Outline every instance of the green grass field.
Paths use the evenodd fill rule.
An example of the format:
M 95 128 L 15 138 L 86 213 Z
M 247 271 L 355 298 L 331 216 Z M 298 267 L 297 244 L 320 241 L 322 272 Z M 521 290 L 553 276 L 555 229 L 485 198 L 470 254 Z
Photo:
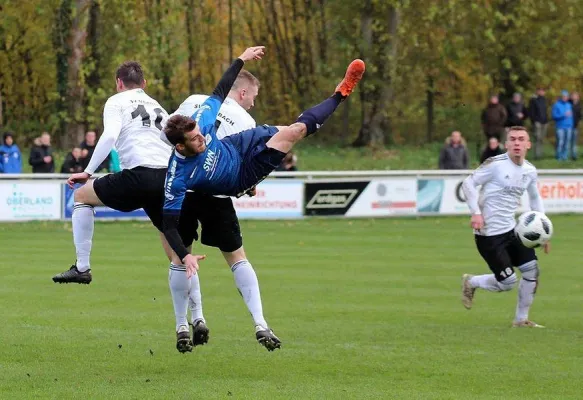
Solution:
M 183 356 L 175 350 L 174 317 L 167 282 L 167 265 L 154 230 L 148 223 L 97 223 L 92 264 L 95 279 L 90 286 L 52 284 L 50 277 L 73 262 L 73 248 L 69 223 L 1 224 L 0 231 L 2 254 L 0 262 L 0 399 L 379 399 L 581 399 L 583 386 L 583 321 L 580 308 L 583 303 L 580 235 L 583 216 L 554 216 L 555 234 L 551 255 L 540 254 L 543 275 L 530 317 L 548 329 L 510 329 L 517 293 L 477 293 L 474 309 L 467 312 L 460 303 L 460 277 L 463 272 L 479 273 L 488 271 L 475 250 L 467 218 L 385 219 L 370 220 L 314 219 L 292 222 L 242 222 L 247 252 L 258 273 L 267 318 L 284 343 L 282 350 L 269 353 L 255 342 L 252 322 L 234 286 L 232 275 L 216 249 L 204 249 L 208 257 L 200 271 L 206 318 L 212 333 L 209 344 Z

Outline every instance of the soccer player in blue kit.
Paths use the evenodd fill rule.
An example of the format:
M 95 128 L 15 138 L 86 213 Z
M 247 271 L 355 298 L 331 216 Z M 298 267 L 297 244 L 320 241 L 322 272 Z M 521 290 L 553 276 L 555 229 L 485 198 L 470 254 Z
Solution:
M 216 115 L 244 64 L 244 59 L 260 59 L 264 53 L 264 46 L 248 48 L 241 58 L 236 59 L 226 71 L 211 95 L 191 118 L 176 114 L 168 120 L 163 131 L 167 139 L 175 148 L 170 159 L 165 186 L 165 201 L 163 209 L 163 232 L 177 258 L 172 261 L 171 271 L 184 275 L 184 282 L 199 269 L 198 262 L 205 257 L 190 254 L 181 239 L 178 228 L 180 214 L 187 189 L 215 195 L 241 196 L 268 176 L 279 164 L 296 143 L 305 137 L 315 133 L 343 100 L 348 97 L 364 74 L 365 65 L 362 60 L 355 60 L 349 65 L 344 78 L 336 88 L 334 94 L 323 102 L 303 112 L 293 124 L 288 126 L 259 126 L 219 140 L 215 134 L 219 123 Z M 184 293 L 172 292 L 178 326 L 186 320 L 189 288 L 184 284 Z M 269 350 L 279 348 L 281 343 L 270 328 L 264 327 L 256 331 L 257 340 Z M 189 334 L 185 331 L 183 337 L 184 347 L 188 350 Z M 179 348 L 181 339 L 179 330 L 177 336 Z M 251 57 L 246 52 L 251 52 L 255 55 Z

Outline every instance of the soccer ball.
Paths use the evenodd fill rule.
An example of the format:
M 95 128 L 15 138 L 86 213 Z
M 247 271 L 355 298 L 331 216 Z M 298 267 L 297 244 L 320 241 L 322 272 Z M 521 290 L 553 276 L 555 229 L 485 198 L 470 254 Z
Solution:
M 519 216 L 515 229 L 515 233 L 525 247 L 532 248 L 538 247 L 545 244 L 550 240 L 553 233 L 553 226 L 551 221 L 544 213 L 535 211 L 528 211 Z

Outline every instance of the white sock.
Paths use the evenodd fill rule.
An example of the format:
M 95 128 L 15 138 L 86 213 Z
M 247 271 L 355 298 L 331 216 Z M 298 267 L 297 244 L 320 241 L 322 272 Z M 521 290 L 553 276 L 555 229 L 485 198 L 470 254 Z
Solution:
M 483 275 L 477 275 L 469 279 L 470 286 L 474 288 L 479 288 L 495 292 L 501 292 L 500 288 L 494 274 L 487 274 Z
M 90 267 L 90 256 L 92 244 L 92 239 L 94 231 L 94 210 L 93 206 L 82 203 L 75 202 L 72 217 L 72 223 L 74 244 L 76 248 L 76 261 L 77 269 L 81 272 L 87 271 Z
M 169 272 L 169 285 L 173 302 L 176 321 L 176 332 L 182 324 L 183 325 L 188 326 L 187 317 L 190 285 L 190 281 L 187 277 L 185 265 L 179 265 L 171 264 Z
M 251 264 L 246 260 L 241 260 L 232 265 L 231 269 L 233 273 L 236 285 L 254 321 L 255 325 L 260 325 L 267 328 L 268 326 L 264 318 L 258 281 L 256 274 Z
M 191 321 L 193 324 L 198 320 L 204 320 L 202 308 L 201 290 L 200 289 L 199 274 L 197 273 L 191 277 L 190 282 L 191 287 L 189 293 L 189 306 L 191 313 Z
M 515 317 L 515 321 L 520 321 L 527 320 L 530 307 L 531 307 L 536 292 L 537 282 L 535 281 L 531 281 L 521 278 L 518 289 L 518 299 Z

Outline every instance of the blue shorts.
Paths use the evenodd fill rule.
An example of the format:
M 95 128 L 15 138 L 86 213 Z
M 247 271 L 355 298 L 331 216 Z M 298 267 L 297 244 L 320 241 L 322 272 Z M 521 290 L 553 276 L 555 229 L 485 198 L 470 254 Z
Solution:
M 286 154 L 278 150 L 266 146 L 266 143 L 279 131 L 275 126 L 262 125 L 222 139 L 222 141 L 229 143 L 238 151 L 241 156 L 242 162 L 239 179 L 237 186 L 237 191 L 238 195 L 242 195 L 248 190 L 263 180 L 274 170 L 280 165 Z

